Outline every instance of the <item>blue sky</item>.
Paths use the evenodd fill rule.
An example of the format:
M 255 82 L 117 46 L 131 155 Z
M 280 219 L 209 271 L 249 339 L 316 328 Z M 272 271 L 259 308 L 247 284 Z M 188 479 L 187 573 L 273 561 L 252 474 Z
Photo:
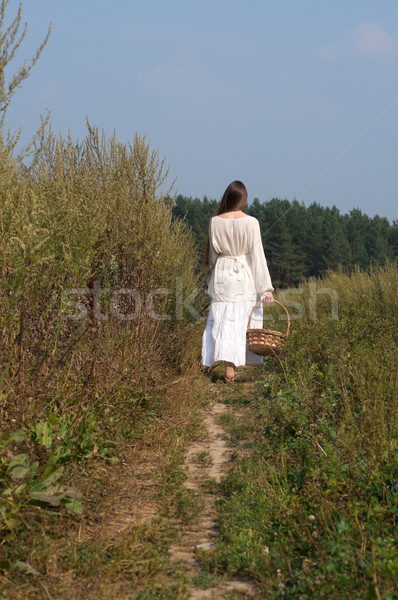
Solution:
M 50 107 L 53 130 L 81 139 L 85 134 L 86 116 L 109 136 L 115 130 L 120 140 L 131 140 L 137 133 L 146 137 L 170 166 L 170 181 L 176 177 L 175 191 L 188 196 L 219 198 L 231 179 L 242 179 L 248 188 L 249 199 L 302 198 L 306 205 L 315 201 L 325 206 L 336 205 L 343 213 L 357 207 L 369 215 L 387 216 L 390 221 L 398 218 L 398 151 L 398 104 L 368 132 L 317 185 L 302 195 L 398 98 L 398 2 L 394 0 L 294 0 L 200 1 L 176 0 L 160 1 L 94 0 L 59 2 L 52 0 L 24 0 L 22 18 L 28 22 L 28 34 L 14 62 L 16 67 L 26 56 L 31 56 L 45 35 L 50 20 L 54 24 L 50 40 L 32 74 L 17 93 L 11 108 L 30 128 L 36 129 L 46 106 Z M 11 0 L 7 12 L 9 22 L 17 9 L 18 2 Z M 19 120 L 11 113 L 6 124 L 16 129 Z M 23 134 L 27 140 L 30 134 L 26 127 Z

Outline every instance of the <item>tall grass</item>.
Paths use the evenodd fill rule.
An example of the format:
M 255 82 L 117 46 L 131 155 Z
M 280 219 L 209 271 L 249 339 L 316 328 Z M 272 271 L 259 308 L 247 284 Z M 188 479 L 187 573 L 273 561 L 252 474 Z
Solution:
M 398 300 L 398 267 L 392 264 L 374 268 L 368 273 L 358 271 L 349 276 L 342 273 L 330 273 L 317 287 L 333 289 L 339 298 L 338 318 L 332 318 L 330 296 L 318 295 L 316 320 L 310 311 L 311 283 L 303 285 L 300 300 L 306 308 L 305 315 L 293 323 L 292 335 L 280 360 L 270 359 L 264 364 L 263 379 L 258 382 L 258 397 L 247 414 L 243 435 L 252 444 L 252 457 L 233 469 L 223 485 L 224 497 L 220 507 L 222 535 L 218 548 L 207 564 L 213 569 L 254 576 L 264 591 L 263 598 L 364 598 L 391 599 L 397 597 L 398 556 L 397 533 L 398 499 Z
M 0 444 L 0 483 L 7 500 L 1 511 L 8 528 L 19 521 L 16 516 L 25 499 L 30 502 L 33 493 L 41 493 L 51 488 L 61 475 L 59 464 L 107 451 L 106 438 L 119 435 L 110 425 L 109 413 L 123 417 L 127 423 L 133 423 L 138 411 L 146 406 L 153 391 L 164 379 L 171 365 L 177 365 L 186 330 L 192 318 L 183 305 L 184 299 L 200 285 L 194 272 L 196 253 L 192 235 L 183 223 L 172 221 L 170 202 L 165 200 L 171 191 L 165 185 L 168 172 L 156 151 L 152 151 L 145 139 L 136 136 L 133 143 L 122 144 L 114 135 L 109 140 L 88 123 L 87 136 L 80 142 L 47 134 L 29 169 L 16 162 L 5 144 L 0 145 L 0 370 L 0 430 L 4 434 Z
M 133 145 L 122 145 L 114 136 L 109 140 L 100 137 L 97 130 L 90 126 L 84 142 L 77 143 L 50 135 L 32 170 L 23 176 L 11 162 L 3 164 L 0 184 L 1 226 L 1 351 L 3 371 L 3 417 L 7 419 L 9 405 L 15 411 L 15 400 L 26 409 L 24 399 L 41 397 L 51 392 L 70 398 L 90 382 L 92 394 L 99 388 L 103 394 L 114 377 L 100 378 L 99 367 L 105 359 L 109 368 L 123 372 L 122 349 L 126 350 L 138 369 L 153 360 L 168 348 L 170 337 L 176 335 L 176 309 L 176 277 L 185 297 L 198 285 L 192 270 L 194 247 L 191 235 L 181 222 L 171 222 L 171 211 L 164 201 L 167 190 L 158 195 L 167 173 L 156 152 L 151 152 L 145 140 L 136 137 Z M 144 305 L 138 312 L 134 297 L 129 301 L 129 292 L 119 297 L 134 318 L 126 321 L 115 318 L 110 309 L 111 292 L 126 288 L 134 291 Z M 147 294 L 158 288 L 166 288 L 168 292 L 154 296 L 156 313 L 168 315 L 169 320 L 155 320 L 146 308 Z M 95 291 L 103 288 L 104 301 L 97 297 L 99 317 L 89 310 L 95 298 L 86 291 L 77 296 L 65 294 L 65 290 L 90 288 Z M 67 301 L 77 299 L 86 304 L 87 318 L 73 321 L 64 318 L 77 312 L 68 310 Z M 110 353 L 105 344 L 110 335 L 121 340 Z M 58 379 L 63 371 L 66 377 L 54 387 L 54 377 Z M 94 375 L 102 380 L 93 384 Z

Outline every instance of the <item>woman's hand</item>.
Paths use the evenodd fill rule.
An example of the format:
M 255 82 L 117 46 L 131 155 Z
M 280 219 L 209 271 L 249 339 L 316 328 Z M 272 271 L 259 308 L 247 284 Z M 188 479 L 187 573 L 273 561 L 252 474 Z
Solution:
M 267 291 L 264 296 L 263 301 L 263 302 L 267 303 L 271 303 L 274 302 L 273 294 L 272 291 Z

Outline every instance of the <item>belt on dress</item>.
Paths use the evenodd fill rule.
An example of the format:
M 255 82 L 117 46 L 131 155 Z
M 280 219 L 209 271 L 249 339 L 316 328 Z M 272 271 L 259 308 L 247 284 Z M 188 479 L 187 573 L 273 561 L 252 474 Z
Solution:
M 217 258 L 225 258 L 233 261 L 233 265 L 229 275 L 234 276 L 238 281 L 242 279 L 241 274 L 243 269 L 248 265 L 247 261 L 247 257 L 251 255 L 247 254 L 239 255 L 236 256 L 224 254 L 220 254 Z

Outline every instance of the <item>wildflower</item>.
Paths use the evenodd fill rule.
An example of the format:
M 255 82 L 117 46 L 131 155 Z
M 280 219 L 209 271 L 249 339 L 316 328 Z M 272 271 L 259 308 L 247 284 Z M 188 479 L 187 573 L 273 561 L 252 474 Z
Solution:
M 264 554 L 268 555 L 269 553 L 269 549 L 266 545 L 263 549 Z
M 310 516 L 308 517 L 310 521 L 314 521 L 315 520 L 315 516 L 311 514 L 312 515 L 308 515 Z

